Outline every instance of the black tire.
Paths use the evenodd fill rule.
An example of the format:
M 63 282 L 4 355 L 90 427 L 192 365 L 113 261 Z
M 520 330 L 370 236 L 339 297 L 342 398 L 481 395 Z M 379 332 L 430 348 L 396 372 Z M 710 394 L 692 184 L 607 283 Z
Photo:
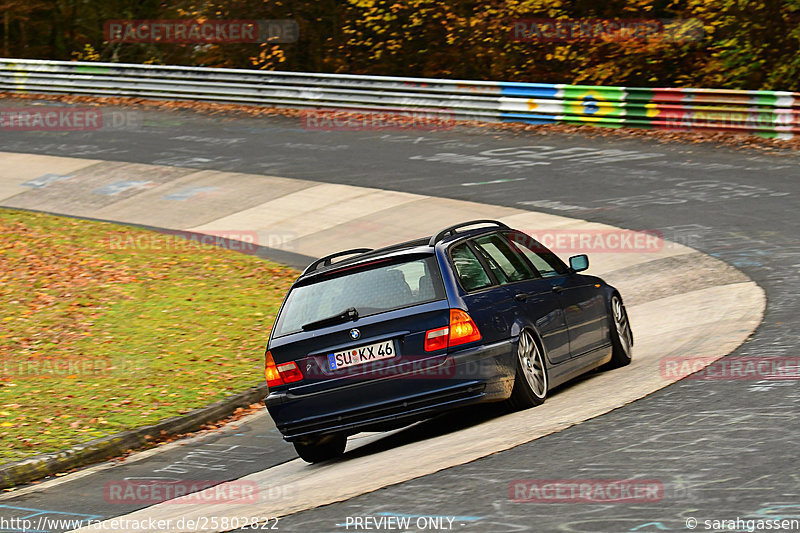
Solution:
M 303 460 L 310 463 L 316 463 L 336 458 L 343 454 L 346 446 L 347 438 L 345 434 L 331 434 L 292 443 L 296 451 Z
M 548 387 L 547 369 L 545 363 L 545 355 L 542 347 L 533 333 L 528 330 L 524 330 L 520 333 L 516 353 L 516 371 L 514 385 L 511 395 L 507 401 L 508 405 L 515 410 L 522 410 L 542 404 L 547 397 Z
M 610 337 L 612 348 L 612 357 L 608 364 L 603 366 L 603 369 L 612 369 L 622 367 L 631 363 L 632 358 L 633 336 L 626 310 L 619 295 L 615 294 L 611 297 L 610 308 L 611 318 Z

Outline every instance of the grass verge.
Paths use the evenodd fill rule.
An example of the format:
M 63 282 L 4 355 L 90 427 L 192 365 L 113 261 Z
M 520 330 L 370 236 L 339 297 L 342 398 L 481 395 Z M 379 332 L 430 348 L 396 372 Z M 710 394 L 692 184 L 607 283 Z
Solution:
M 270 328 L 286 291 L 298 273 L 293 269 L 233 251 L 141 229 L 0 208 L 0 464 L 51 451 L 177 415 L 208 404 L 263 380 L 263 352 Z

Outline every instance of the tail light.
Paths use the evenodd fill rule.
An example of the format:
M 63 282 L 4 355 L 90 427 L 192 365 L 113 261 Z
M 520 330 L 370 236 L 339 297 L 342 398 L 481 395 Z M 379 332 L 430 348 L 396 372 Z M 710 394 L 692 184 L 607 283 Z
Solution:
M 276 366 L 273 358 L 271 352 L 267 351 L 265 357 L 265 377 L 269 388 L 273 388 L 275 386 L 285 384 L 279 373 Z
M 450 309 L 450 334 L 448 344 L 449 347 L 471 342 L 477 341 L 481 339 L 481 335 L 476 325 L 470 316 L 464 311 L 457 309 Z
M 299 381 L 303 379 L 303 375 L 296 363 L 292 361 L 287 363 L 278 364 L 277 369 L 281 377 L 285 383 L 290 383 Z
M 267 351 L 265 357 L 265 376 L 268 388 L 272 388 L 276 386 L 299 381 L 303 379 L 303 375 L 295 362 L 282 363 L 276 366 L 271 352 Z
M 476 325 L 470 316 L 466 312 L 459 309 L 451 309 L 449 326 L 426 331 L 424 346 L 425 351 L 433 351 L 480 340 L 481 335 Z
M 449 327 L 445 327 L 427 331 L 424 344 L 425 351 L 434 351 L 446 348 L 448 343 Z

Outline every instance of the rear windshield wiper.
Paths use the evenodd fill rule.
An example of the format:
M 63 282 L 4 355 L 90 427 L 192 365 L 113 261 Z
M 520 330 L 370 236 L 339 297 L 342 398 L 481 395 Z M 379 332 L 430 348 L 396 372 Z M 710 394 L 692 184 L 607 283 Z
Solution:
M 317 321 L 311 322 L 302 326 L 302 330 L 305 331 L 321 328 L 352 320 L 356 320 L 359 316 L 358 311 L 353 307 L 351 307 L 337 314 Z

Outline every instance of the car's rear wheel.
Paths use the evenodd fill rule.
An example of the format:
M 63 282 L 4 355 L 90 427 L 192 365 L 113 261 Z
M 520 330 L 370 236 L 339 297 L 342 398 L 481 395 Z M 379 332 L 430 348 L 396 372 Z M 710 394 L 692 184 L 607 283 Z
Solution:
M 508 402 L 513 409 L 524 409 L 539 405 L 545 401 L 548 390 L 548 380 L 543 351 L 533 334 L 528 330 L 523 330 L 520 334 L 517 346 L 516 373 L 513 389 Z
M 331 434 L 318 437 L 309 438 L 302 441 L 297 441 L 293 443 L 296 451 L 303 460 L 310 463 L 315 463 L 333 459 L 342 455 L 346 446 L 347 438 L 345 434 Z
M 610 306 L 612 324 L 610 335 L 612 346 L 612 357 L 609 363 L 605 364 L 606 369 L 618 368 L 630 364 L 632 357 L 633 336 L 626 310 L 619 295 L 614 295 L 611 299 Z

